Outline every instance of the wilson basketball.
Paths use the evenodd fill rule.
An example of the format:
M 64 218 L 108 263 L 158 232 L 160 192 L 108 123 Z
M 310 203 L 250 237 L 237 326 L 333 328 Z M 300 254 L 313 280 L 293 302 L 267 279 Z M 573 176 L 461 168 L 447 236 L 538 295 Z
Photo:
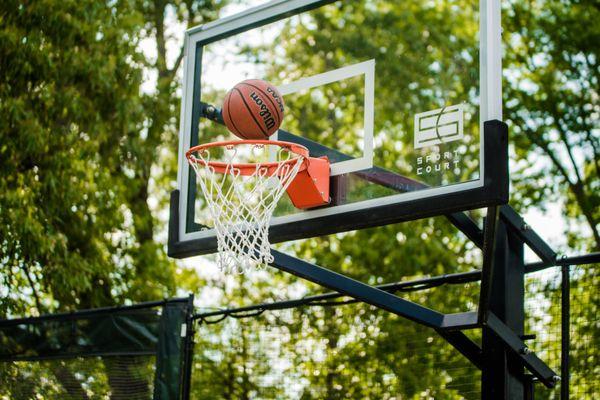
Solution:
M 225 124 L 229 130 L 241 139 L 267 139 L 280 127 L 284 114 L 284 101 L 276 87 L 262 80 L 250 79 L 239 83 L 226 94 L 222 109 L 222 114 Z

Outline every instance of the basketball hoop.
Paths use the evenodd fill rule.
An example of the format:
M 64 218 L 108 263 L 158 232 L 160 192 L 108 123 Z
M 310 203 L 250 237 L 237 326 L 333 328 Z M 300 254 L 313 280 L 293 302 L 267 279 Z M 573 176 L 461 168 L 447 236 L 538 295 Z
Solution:
M 299 208 L 308 208 L 329 203 L 329 163 L 326 158 L 311 158 L 306 147 L 290 142 L 264 140 L 241 140 L 209 143 L 190 148 L 185 155 L 189 163 L 194 169 L 208 209 L 213 219 L 218 243 L 218 264 L 223 271 L 242 273 L 251 268 L 261 269 L 273 261 L 268 237 L 270 220 L 274 210 L 283 193 L 287 191 L 294 205 Z M 221 151 L 220 160 L 214 160 L 211 151 Z M 261 157 L 270 161 L 251 162 L 252 160 Z M 250 162 L 239 162 L 248 158 Z M 276 151 L 269 151 L 272 147 Z

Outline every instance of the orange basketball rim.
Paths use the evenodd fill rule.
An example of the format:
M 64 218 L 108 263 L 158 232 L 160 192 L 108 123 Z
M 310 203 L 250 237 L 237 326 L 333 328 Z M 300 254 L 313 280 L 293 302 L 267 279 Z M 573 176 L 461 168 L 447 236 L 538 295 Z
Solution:
M 250 177 L 255 175 L 266 176 L 280 175 L 281 171 L 287 169 L 282 167 L 292 166 L 300 160 L 301 164 L 297 173 L 285 191 L 295 207 L 301 209 L 308 209 L 329 204 L 330 200 L 329 180 L 330 176 L 330 164 L 327 157 L 310 157 L 308 149 L 304 146 L 295 143 L 270 140 L 235 140 L 231 141 L 214 142 L 195 146 L 186 151 L 186 157 L 190 164 L 194 163 L 211 169 L 211 172 L 226 174 L 246 176 Z M 291 152 L 294 156 L 285 160 L 259 163 L 240 163 L 221 161 L 214 161 L 198 155 L 207 152 L 212 148 L 224 148 L 230 150 L 237 146 L 252 146 L 256 147 L 267 146 L 276 146 L 285 151 Z

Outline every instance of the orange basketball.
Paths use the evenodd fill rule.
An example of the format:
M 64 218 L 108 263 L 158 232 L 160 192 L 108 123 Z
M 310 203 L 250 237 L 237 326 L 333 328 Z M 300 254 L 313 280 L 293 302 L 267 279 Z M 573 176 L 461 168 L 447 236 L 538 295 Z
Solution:
M 267 139 L 280 127 L 284 113 L 284 101 L 276 87 L 262 80 L 250 79 L 239 83 L 226 94 L 222 109 L 222 114 L 225 124 L 230 131 L 242 139 Z

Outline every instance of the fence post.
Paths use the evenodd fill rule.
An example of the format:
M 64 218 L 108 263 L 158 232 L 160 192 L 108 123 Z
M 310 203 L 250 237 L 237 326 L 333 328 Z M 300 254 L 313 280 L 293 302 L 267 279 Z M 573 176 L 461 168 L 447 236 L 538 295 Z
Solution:
M 191 293 L 188 297 L 186 320 L 186 329 L 183 350 L 184 348 L 184 352 L 182 374 L 182 400 L 190 400 L 191 384 L 191 377 L 193 361 L 194 342 L 195 326 L 195 322 L 193 318 L 194 310 L 194 295 Z
M 560 385 L 561 389 L 560 396 L 561 400 L 569 400 L 570 380 L 570 296 L 570 265 L 563 265 L 561 268 L 561 349 L 561 381 Z

